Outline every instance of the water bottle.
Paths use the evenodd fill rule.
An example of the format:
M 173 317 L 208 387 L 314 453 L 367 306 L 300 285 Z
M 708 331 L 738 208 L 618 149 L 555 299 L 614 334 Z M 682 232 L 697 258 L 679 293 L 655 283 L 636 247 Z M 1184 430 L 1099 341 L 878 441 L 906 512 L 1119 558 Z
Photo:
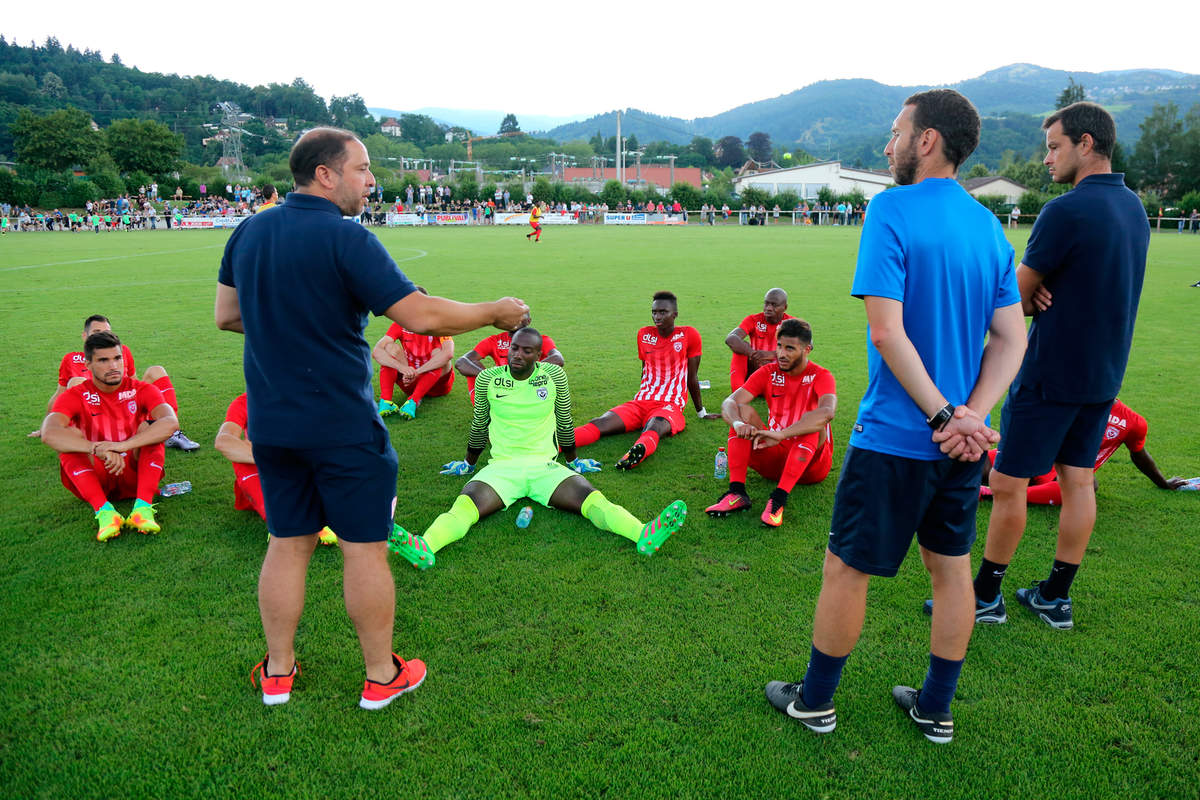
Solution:
M 714 460 L 714 478 L 719 479 L 723 479 L 727 478 L 728 472 L 728 458 L 725 447 L 719 447 Z
M 528 527 L 533 515 L 533 510 L 531 506 L 525 506 L 520 511 L 516 519 L 516 526 L 519 528 L 524 529 Z
M 1199 477 L 1189 479 L 1187 483 L 1179 487 L 1179 490 L 1186 491 L 1200 491 L 1200 477 Z
M 160 494 L 165 497 L 180 495 L 191 491 L 192 485 L 190 481 L 181 481 L 183 482 L 169 483 L 160 488 Z

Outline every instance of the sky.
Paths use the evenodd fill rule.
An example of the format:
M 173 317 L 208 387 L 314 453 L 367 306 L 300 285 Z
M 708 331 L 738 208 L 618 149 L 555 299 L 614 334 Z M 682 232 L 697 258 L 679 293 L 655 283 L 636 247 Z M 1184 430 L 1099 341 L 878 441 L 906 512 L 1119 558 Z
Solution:
M 1200 74 L 1200 1 L 1167 4 L 1161 13 L 1141 14 L 1133 4 L 1111 5 L 1102 0 L 1084 5 L 1016 0 L 986 5 L 988 12 L 875 0 L 846 3 L 643 3 L 622 17 L 595 3 L 417 2 L 362 0 L 322 12 L 317 4 L 238 3 L 223 13 L 210 6 L 194 21 L 186 5 L 170 3 L 127 13 L 95 14 L 94 4 L 68 0 L 48 7 L 37 3 L 16 3 L 5 10 L 0 30 L 9 41 L 24 45 L 55 36 L 62 45 L 120 55 L 122 63 L 147 71 L 218 77 L 249 84 L 288 83 L 301 76 L 323 97 L 358 93 L 369 106 L 407 111 L 431 106 L 582 118 L 624 107 L 688 119 L 714 115 L 740 105 L 781 95 L 823 79 L 867 78 L 894 85 L 953 84 L 1016 61 L 1082 73 L 1148 67 Z M 169 26 L 176 14 L 185 24 Z

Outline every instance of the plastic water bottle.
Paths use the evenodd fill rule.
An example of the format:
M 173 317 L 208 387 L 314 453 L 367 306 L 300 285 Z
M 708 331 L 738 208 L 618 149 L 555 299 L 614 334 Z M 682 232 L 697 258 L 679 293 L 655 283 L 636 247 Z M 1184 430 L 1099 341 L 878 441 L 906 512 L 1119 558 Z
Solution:
M 519 528 L 524 529 L 528 527 L 533 515 L 533 510 L 531 506 L 525 506 L 520 511 L 516 519 L 516 526 Z
M 1179 487 L 1179 490 L 1186 491 L 1200 491 L 1200 477 L 1199 477 L 1189 479 L 1187 483 Z
M 719 447 L 714 460 L 714 478 L 719 479 L 723 479 L 727 478 L 728 472 L 728 458 L 725 447 Z
M 160 490 L 160 494 L 165 497 L 180 495 L 191 491 L 192 485 L 190 481 L 183 481 L 164 485 Z

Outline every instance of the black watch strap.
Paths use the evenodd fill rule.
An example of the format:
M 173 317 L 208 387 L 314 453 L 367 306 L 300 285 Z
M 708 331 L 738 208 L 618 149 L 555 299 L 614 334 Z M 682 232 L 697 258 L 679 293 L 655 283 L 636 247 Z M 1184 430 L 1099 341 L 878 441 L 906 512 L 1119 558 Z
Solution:
M 939 430 L 953 418 L 954 408 L 952 404 L 947 403 L 945 406 L 932 416 L 926 419 L 927 425 L 934 430 Z

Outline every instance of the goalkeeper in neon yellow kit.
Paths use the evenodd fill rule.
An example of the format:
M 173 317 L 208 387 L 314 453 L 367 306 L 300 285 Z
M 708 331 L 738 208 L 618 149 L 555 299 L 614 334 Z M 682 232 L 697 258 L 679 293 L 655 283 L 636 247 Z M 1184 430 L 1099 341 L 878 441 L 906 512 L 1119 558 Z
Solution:
M 681 528 L 687 514 L 683 500 L 676 500 L 651 521 L 643 524 L 622 507 L 612 503 L 579 473 L 599 471 L 598 461 L 576 458 L 570 396 L 565 370 L 556 365 L 539 361 L 543 336 L 528 326 L 513 333 L 507 365 L 485 369 L 477 376 L 474 410 L 465 460 L 447 463 L 441 474 L 470 476 L 490 437 L 492 460 L 467 483 L 449 511 L 440 515 L 421 535 L 414 535 L 396 525 L 388 546 L 421 570 L 434 565 L 437 550 L 463 537 L 477 520 L 504 508 L 525 496 L 543 505 L 581 514 L 598 527 L 634 541 L 640 554 L 653 555 L 670 536 Z M 566 467 L 553 460 L 559 448 L 568 463 Z

